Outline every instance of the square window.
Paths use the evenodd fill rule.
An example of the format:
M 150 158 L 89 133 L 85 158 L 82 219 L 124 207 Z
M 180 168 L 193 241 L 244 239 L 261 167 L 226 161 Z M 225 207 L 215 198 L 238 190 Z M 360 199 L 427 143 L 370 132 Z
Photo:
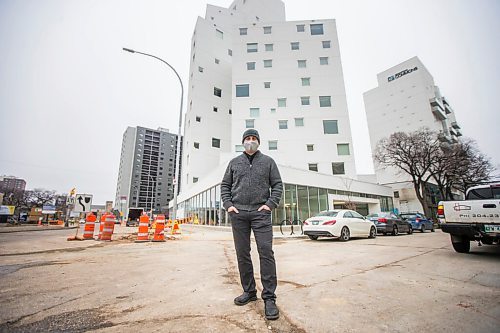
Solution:
M 310 25 L 311 35 L 323 35 L 323 24 L 312 24 Z
M 301 78 L 301 82 L 302 86 L 310 86 L 310 78 L 308 77 L 306 78 Z
M 318 172 L 318 167 L 317 163 L 309 163 L 308 166 L 310 171 L 313 171 Z
M 320 57 L 320 65 L 328 65 L 328 57 Z
M 194 147 L 195 149 L 199 149 L 199 143 L 198 142 L 194 142 Z
M 296 25 L 297 31 L 298 32 L 304 32 L 305 30 L 305 25 L 303 24 L 299 25 Z
M 255 123 L 254 119 L 248 119 L 246 120 L 245 121 L 245 127 L 248 128 L 255 128 Z
M 198 177 L 193 177 L 193 183 L 197 183 L 199 179 Z
M 212 138 L 212 147 L 219 148 L 220 148 L 220 139 L 214 138 Z
M 270 26 L 265 26 L 264 28 L 263 26 L 264 34 L 271 34 L 272 30 L 272 27 Z
M 331 41 L 322 41 L 322 47 L 325 48 L 330 48 L 331 46 Z
M 323 120 L 323 124 L 324 134 L 338 134 L 338 124 L 337 120 Z
M 272 113 L 276 113 L 276 108 L 271 108 L 270 111 Z
M 228 55 L 231 56 L 232 56 L 232 50 L 230 49 L 228 49 Z
M 256 43 L 247 43 L 247 53 L 251 53 L 259 51 L 258 50 L 258 44 Z
M 331 96 L 319 96 L 320 107 L 330 107 L 331 105 Z
M 339 156 L 344 155 L 350 155 L 349 146 L 349 144 L 337 144 L 337 152 Z
M 204 68 L 199 66 L 198 69 L 200 73 L 201 71 L 201 74 L 204 70 Z
M 236 85 L 236 97 L 249 97 L 249 84 L 244 84 L 242 85 Z
M 264 62 L 264 68 L 268 68 L 272 67 L 272 60 L 268 59 L 270 60 L 266 60 L 262 61 Z
M 279 129 L 288 129 L 288 121 L 286 120 L 279 120 Z
M 217 29 L 216 30 L 216 36 L 221 39 L 223 39 L 223 32 Z
M 307 144 L 306 146 L 306 150 L 309 151 L 314 151 L 314 145 L 312 144 Z
M 334 175 L 341 174 L 345 174 L 344 165 L 344 163 L 342 162 L 333 162 L 332 165 L 332 171 Z
M 214 112 L 218 112 L 218 107 L 215 107 L 214 105 L 213 110 Z
M 294 118 L 295 122 L 295 126 L 298 127 L 303 127 L 304 125 L 304 118 Z
M 255 118 L 259 117 L 260 113 L 260 109 L 258 108 L 250 108 L 250 116 L 251 118 Z
M 306 60 L 298 60 L 298 68 L 306 68 Z
M 214 60 L 215 64 L 219 64 L 220 62 L 220 60 L 216 58 Z
M 214 95 L 220 97 L 222 96 L 222 90 L 220 88 L 214 87 Z
M 305 96 L 301 97 L 301 105 L 310 105 L 310 97 L 308 96 Z
M 271 150 L 277 150 L 278 148 L 278 141 L 276 140 L 271 140 L 273 141 L 268 141 L 268 149 Z
M 197 122 L 201 122 L 201 117 L 200 116 L 196 116 L 196 120 Z
M 235 145 L 235 152 L 243 152 L 244 150 L 244 146 L 242 145 Z
M 255 62 L 247 62 L 247 70 L 255 70 Z
M 230 114 L 232 114 L 232 109 L 229 109 L 228 112 Z
M 249 29 L 245 28 L 239 28 L 240 35 L 247 35 L 247 30 Z
M 278 107 L 286 107 L 286 98 L 278 98 Z
M 299 42 L 292 42 L 291 45 L 291 50 L 299 50 Z
M 271 86 L 271 82 L 264 82 L 264 88 L 270 88 Z
M 265 44 L 265 51 L 273 51 L 273 44 Z

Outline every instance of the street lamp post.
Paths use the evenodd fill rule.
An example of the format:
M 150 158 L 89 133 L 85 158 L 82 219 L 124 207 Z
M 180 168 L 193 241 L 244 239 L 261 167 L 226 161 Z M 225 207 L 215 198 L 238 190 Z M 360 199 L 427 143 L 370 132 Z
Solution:
M 175 177 L 173 181 L 173 188 L 174 192 L 172 216 L 170 216 L 170 219 L 175 220 L 177 211 L 177 196 L 178 188 L 180 181 L 180 174 L 179 176 L 180 168 L 180 164 L 181 140 L 181 132 L 182 118 L 183 102 L 183 98 L 184 90 L 182 81 L 179 75 L 175 69 L 169 63 L 162 59 L 156 56 L 149 54 L 137 51 L 127 48 L 123 48 L 123 50 L 132 53 L 136 53 L 151 57 L 156 59 L 162 62 L 171 68 L 174 72 L 179 80 L 181 87 L 181 95 L 179 117 L 178 130 L 177 143 L 176 160 L 176 164 Z

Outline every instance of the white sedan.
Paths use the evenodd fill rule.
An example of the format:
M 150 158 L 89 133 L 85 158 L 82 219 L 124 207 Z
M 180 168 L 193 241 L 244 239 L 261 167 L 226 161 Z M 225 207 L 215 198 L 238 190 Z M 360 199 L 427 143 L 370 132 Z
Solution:
M 303 228 L 304 234 L 308 236 L 311 240 L 316 240 L 320 237 L 334 237 L 338 238 L 342 241 L 347 241 L 352 237 L 361 237 L 376 238 L 376 227 L 373 222 L 364 218 L 362 215 L 352 210 L 333 210 L 331 211 L 323 211 L 313 217 L 308 218 L 303 224 Z

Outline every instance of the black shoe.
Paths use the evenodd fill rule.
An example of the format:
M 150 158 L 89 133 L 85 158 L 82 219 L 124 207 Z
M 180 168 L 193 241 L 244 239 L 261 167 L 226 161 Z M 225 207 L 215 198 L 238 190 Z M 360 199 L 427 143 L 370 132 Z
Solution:
M 279 311 L 278 307 L 277 307 L 274 299 L 266 299 L 265 302 L 265 313 L 266 319 L 271 320 L 275 320 L 279 318 Z
M 239 296 L 234 299 L 234 303 L 239 306 L 241 306 L 245 305 L 251 301 L 256 301 L 257 299 L 256 293 L 250 293 L 244 292 L 243 294 Z

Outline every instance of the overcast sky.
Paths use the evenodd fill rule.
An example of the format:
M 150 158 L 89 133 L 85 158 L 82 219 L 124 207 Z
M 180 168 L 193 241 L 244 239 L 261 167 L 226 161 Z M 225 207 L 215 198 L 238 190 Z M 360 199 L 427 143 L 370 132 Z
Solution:
M 28 189 L 43 188 L 65 193 L 75 186 L 78 193 L 94 194 L 94 204 L 102 204 L 107 200 L 114 200 L 122 137 L 127 126 L 164 127 L 175 133 L 177 129 L 180 90 L 178 80 L 168 67 L 153 59 L 123 52 L 121 47 L 128 47 L 161 57 L 176 68 L 187 87 L 189 77 L 190 43 L 197 16 L 204 16 L 207 1 L 133 0 L 0 0 L 0 175 L 12 175 L 26 179 Z M 376 87 L 376 74 L 417 55 L 433 76 L 443 95 L 447 97 L 465 136 L 474 138 L 483 152 L 492 158 L 494 165 L 500 165 L 499 97 L 500 93 L 500 0 L 307 0 L 285 0 L 287 20 L 336 19 L 358 172 L 369 173 L 372 167 L 362 93 Z M 228 8 L 233 1 L 229 0 L 214 0 L 207 3 Z

